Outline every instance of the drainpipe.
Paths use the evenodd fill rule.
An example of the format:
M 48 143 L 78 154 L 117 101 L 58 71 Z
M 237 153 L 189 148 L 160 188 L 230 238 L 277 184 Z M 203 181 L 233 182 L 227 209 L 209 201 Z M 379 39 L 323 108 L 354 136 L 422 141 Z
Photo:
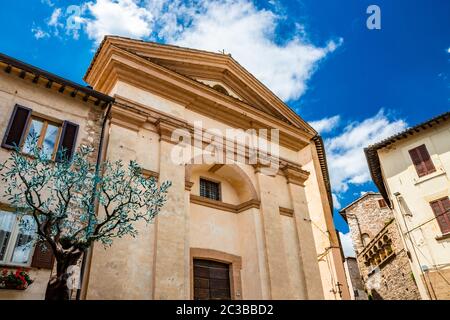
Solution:
M 85 299 L 86 297 L 87 291 L 84 287 L 88 284 L 89 270 L 90 269 L 85 267 L 90 267 L 92 256 L 92 244 L 87 250 L 83 256 L 81 265 L 80 276 L 80 289 L 77 290 L 76 300 Z M 108 104 L 104 119 L 103 120 L 101 134 L 99 144 L 97 157 L 96 162 L 96 172 L 99 173 L 101 163 L 103 159 L 103 148 L 105 137 L 105 132 L 106 124 L 110 114 L 112 106 L 112 102 L 108 103 Z M 96 205 L 96 214 L 98 211 L 98 202 Z

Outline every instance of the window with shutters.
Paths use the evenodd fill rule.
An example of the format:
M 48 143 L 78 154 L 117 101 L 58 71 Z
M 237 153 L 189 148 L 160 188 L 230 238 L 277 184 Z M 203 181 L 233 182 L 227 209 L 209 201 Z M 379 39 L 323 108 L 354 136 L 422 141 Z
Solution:
M 34 250 L 34 237 L 36 230 L 36 225 L 33 217 L 29 215 L 18 215 L 14 213 L 6 211 L 0 211 L 0 264 L 20 266 L 29 266 L 31 263 L 33 250 Z
M 56 122 L 34 114 L 31 109 L 20 105 L 16 105 L 11 116 L 5 135 L 2 142 L 2 147 L 9 149 L 20 148 L 25 153 L 30 153 L 30 142 L 33 136 L 38 137 L 38 145 L 42 150 L 50 159 L 59 161 L 61 155 L 71 158 L 75 148 L 79 125 L 66 121 Z
M 436 171 L 435 167 L 432 161 L 428 151 L 425 145 L 424 144 L 422 145 L 417 147 L 413 149 L 409 150 L 409 153 L 418 175 L 420 177 L 427 175 Z
M 50 121 L 45 119 L 32 116 L 27 129 L 26 136 L 22 149 L 24 153 L 31 153 L 31 144 L 33 140 L 33 136 L 38 138 L 37 145 L 42 150 L 40 151 L 50 159 L 55 159 L 58 145 L 61 134 L 61 125 Z
M 433 211 L 436 217 L 436 219 L 440 227 L 442 233 L 445 234 L 450 233 L 450 199 L 447 197 L 431 202 L 430 204 Z
M 220 183 L 200 178 L 200 196 L 208 198 L 214 200 L 221 201 Z
M 379 199 L 378 202 L 380 208 L 384 208 L 387 207 L 387 204 L 384 199 Z

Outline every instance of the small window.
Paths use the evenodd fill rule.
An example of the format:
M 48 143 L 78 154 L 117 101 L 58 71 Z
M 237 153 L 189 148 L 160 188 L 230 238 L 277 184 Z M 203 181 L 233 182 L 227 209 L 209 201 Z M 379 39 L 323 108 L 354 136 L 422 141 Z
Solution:
M 378 200 L 379 207 L 382 208 L 388 207 L 387 206 L 387 204 L 384 199 L 379 199 L 381 200 Z
M 447 197 L 431 202 L 430 204 L 435 215 L 438 223 L 443 234 L 450 233 L 450 201 L 448 197 Z
M 20 216 L 13 213 L 12 212 L 0 211 L 0 263 L 24 266 L 30 265 L 34 245 L 35 223 L 34 218 L 28 215 Z
M 30 145 L 34 136 L 38 136 L 37 146 L 42 148 L 42 152 L 50 159 L 54 159 L 55 157 L 59 141 L 61 131 L 61 127 L 60 125 L 41 118 L 32 117 L 25 140 L 24 144 L 22 149 L 24 153 L 31 153 Z
M 432 161 L 428 151 L 425 145 L 424 144 L 422 145 L 417 147 L 413 149 L 409 150 L 409 153 L 418 175 L 420 177 L 427 175 L 436 171 L 435 167 Z
M 200 196 L 208 198 L 214 200 L 221 201 L 220 188 L 220 183 L 215 182 L 211 181 L 201 178 L 200 181 Z

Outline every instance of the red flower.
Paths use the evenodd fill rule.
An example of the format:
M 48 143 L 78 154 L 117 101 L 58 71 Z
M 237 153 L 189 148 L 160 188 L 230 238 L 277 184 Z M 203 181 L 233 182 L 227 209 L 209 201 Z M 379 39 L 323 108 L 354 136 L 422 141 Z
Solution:
M 2 275 L 5 276 L 8 274 L 8 270 L 7 269 L 3 269 L 2 271 Z

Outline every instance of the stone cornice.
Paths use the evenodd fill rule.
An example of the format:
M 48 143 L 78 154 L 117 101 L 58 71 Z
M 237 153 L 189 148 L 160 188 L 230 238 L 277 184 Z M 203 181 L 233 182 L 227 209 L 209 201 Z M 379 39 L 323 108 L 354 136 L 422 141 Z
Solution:
M 111 118 L 111 122 L 137 131 L 141 127 L 147 122 L 155 126 L 155 130 L 160 136 L 160 140 L 175 144 L 179 142 L 170 140 L 174 129 L 184 129 L 191 134 L 195 131 L 191 125 L 184 121 L 162 112 L 151 109 L 143 105 L 128 100 L 128 99 L 115 95 L 116 101 L 112 109 Z M 303 185 L 304 181 L 308 178 L 309 172 L 302 169 L 300 165 L 286 159 L 279 159 L 270 155 L 266 158 L 265 165 L 260 162 L 253 165 L 256 173 L 261 172 L 261 169 L 269 167 L 269 161 L 277 162 L 280 169 L 276 174 L 282 174 L 286 176 L 289 183 L 293 183 Z M 249 160 L 249 152 L 248 147 L 241 146 L 242 150 L 245 150 L 245 159 Z M 227 143 L 224 138 L 223 149 L 226 154 Z M 209 143 L 208 138 L 207 141 L 203 141 L 203 146 Z M 208 136 L 204 131 L 204 137 Z
M 190 202 L 196 204 L 212 208 L 219 210 L 224 211 L 235 213 L 239 213 L 247 210 L 253 208 L 260 208 L 260 201 L 256 200 L 250 200 L 240 204 L 236 205 L 214 200 L 196 195 L 190 194 Z
M 155 178 L 156 181 L 160 180 L 159 179 L 159 173 L 148 169 L 142 169 L 142 175 L 147 178 L 151 178 L 151 177 Z
M 318 133 L 291 109 L 269 89 L 256 78 L 229 55 L 219 54 L 206 51 L 148 42 L 115 36 L 107 36 L 102 42 L 96 53 L 84 78 L 89 83 L 93 80 L 99 71 L 104 60 L 104 53 L 112 47 L 123 49 L 145 58 L 146 60 L 150 60 L 163 65 L 176 64 L 186 67 L 191 65 L 190 70 L 195 72 L 199 70 L 217 69 L 217 76 L 233 88 L 238 81 L 238 88 L 244 87 L 248 88 L 246 96 L 254 102 L 259 101 L 275 111 L 285 117 L 287 121 L 291 122 L 306 133 L 313 136 Z M 174 71 L 179 69 L 172 68 Z
M 107 92 L 112 89 L 113 82 L 106 87 L 107 81 L 113 77 L 157 94 L 187 106 L 194 111 L 207 115 L 212 116 L 225 123 L 230 124 L 234 127 L 246 129 L 251 128 L 280 128 L 280 142 L 291 149 L 298 150 L 305 146 L 313 136 L 303 130 L 284 122 L 269 114 L 218 92 L 206 85 L 160 66 L 148 60 L 124 50 L 110 46 L 103 55 L 101 74 L 97 75 L 96 80 L 92 80 L 96 87 Z
M 279 207 L 279 211 L 280 215 L 288 216 L 289 217 L 293 217 L 294 215 L 294 210 L 292 209 L 287 208 L 283 207 Z
M 305 181 L 308 179 L 310 173 L 309 172 L 302 169 L 301 166 L 297 165 L 293 163 L 284 163 L 281 169 L 283 173 L 287 180 L 287 183 L 296 184 L 294 185 L 304 186 Z
M 136 113 L 130 110 L 122 108 L 115 103 L 112 107 L 110 117 L 111 123 L 136 131 L 138 131 L 141 126 L 147 121 L 147 117 Z
M 195 183 L 187 180 L 185 180 L 185 190 L 187 191 L 191 191 L 192 187 L 194 184 Z

